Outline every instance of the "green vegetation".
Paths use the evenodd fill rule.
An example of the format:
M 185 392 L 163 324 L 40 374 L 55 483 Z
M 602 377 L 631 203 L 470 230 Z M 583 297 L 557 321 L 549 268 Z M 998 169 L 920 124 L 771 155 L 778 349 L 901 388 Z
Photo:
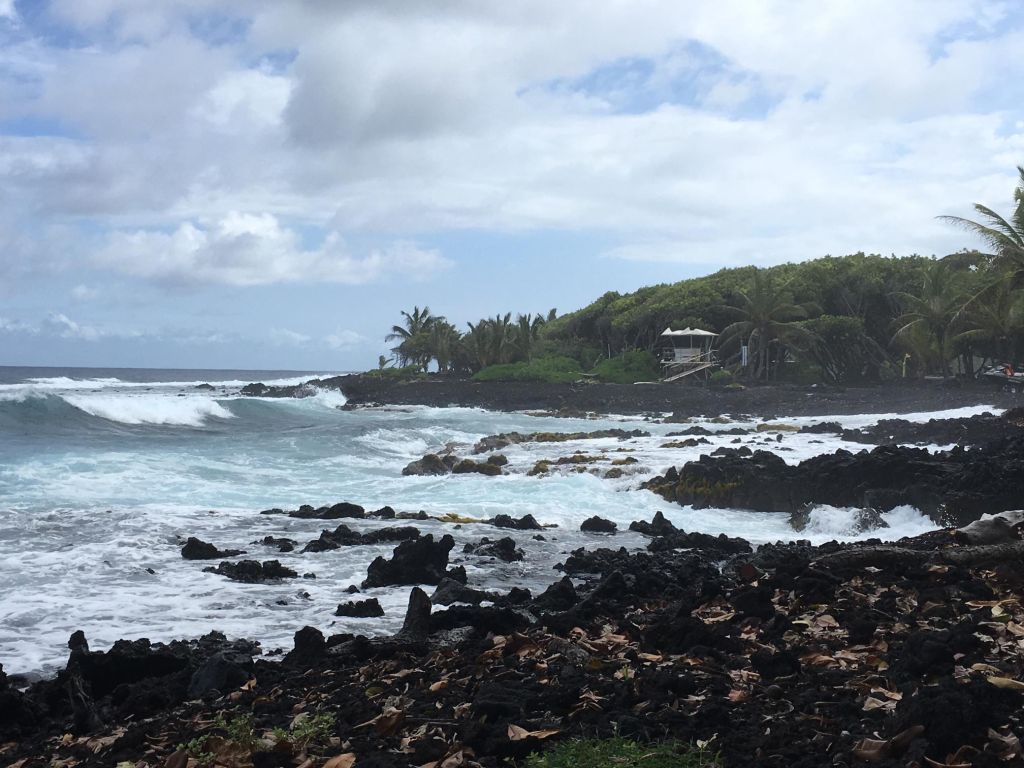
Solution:
M 533 361 L 493 365 L 482 369 L 473 376 L 473 381 L 510 381 L 556 383 L 570 383 L 580 378 L 581 374 L 578 363 L 573 359 L 565 357 L 543 357 Z
M 713 386 L 725 386 L 732 383 L 734 379 L 734 375 L 729 370 L 720 369 L 712 373 L 709 378 L 709 383 Z
M 228 720 L 224 715 L 219 715 L 214 723 L 214 727 L 224 731 L 227 739 L 242 747 L 251 751 L 255 750 L 259 739 L 256 734 L 252 715 L 244 714 Z
M 211 736 L 207 734 L 196 738 L 187 743 L 178 745 L 178 750 L 183 750 L 187 753 L 189 757 L 195 760 L 199 766 L 207 766 L 212 765 L 215 758 L 213 754 L 208 748 L 208 742 Z
M 417 364 L 400 367 L 388 367 L 380 368 L 367 372 L 367 374 L 386 380 L 394 381 L 403 380 L 413 380 L 423 378 L 425 375 L 421 366 Z
M 289 741 L 302 748 L 315 743 L 324 743 L 329 739 L 334 729 L 336 718 L 334 712 L 320 712 L 299 718 L 293 725 L 289 734 Z
M 645 350 L 626 351 L 620 356 L 600 361 L 592 370 L 599 380 L 610 383 L 629 384 L 639 381 L 648 381 L 657 380 L 660 376 L 660 367 L 654 355 Z
M 738 386 L 739 380 L 853 383 L 908 376 L 976 374 L 983 366 L 999 362 L 1020 363 L 1024 352 L 1024 167 L 1020 167 L 1013 210 L 1007 218 L 983 204 L 974 205 L 979 221 L 958 217 L 941 217 L 981 237 L 993 252 L 963 251 L 937 259 L 914 255 L 901 258 L 860 253 L 775 266 L 725 269 L 708 276 L 642 288 L 630 294 L 606 293 L 588 306 L 562 317 L 507 313 L 468 324 L 464 334 L 425 307 L 402 313 L 403 325 L 393 327 L 387 339 L 399 342 L 393 350 L 398 369 L 383 368 L 379 375 L 402 377 L 425 371 L 434 362 L 438 371 L 473 375 L 477 381 L 571 382 L 586 372 L 603 381 L 627 383 L 658 378 L 660 371 L 656 358 L 663 329 L 689 326 L 719 332 L 717 351 L 721 365 L 735 380 L 713 373 L 715 385 Z
M 709 751 L 707 746 L 693 746 L 676 742 L 644 744 L 624 739 L 616 738 L 604 740 L 590 739 L 565 741 L 542 753 L 531 754 L 526 761 L 526 768 L 608 768 L 613 765 L 625 768 L 712 768 L 720 765 L 716 755 Z

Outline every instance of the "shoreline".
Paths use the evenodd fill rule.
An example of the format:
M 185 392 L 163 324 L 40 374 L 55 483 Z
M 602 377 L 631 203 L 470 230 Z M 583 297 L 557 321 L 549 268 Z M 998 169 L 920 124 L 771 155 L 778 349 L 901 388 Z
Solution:
M 1 755 L 20 768 L 72 762 L 84 768 L 114 765 L 183 766 L 209 752 L 215 763 L 228 766 L 320 766 L 342 754 L 373 768 L 453 765 L 497 768 L 566 738 L 625 736 L 643 742 L 713 740 L 722 765 L 819 765 L 852 758 L 901 765 L 966 749 L 979 767 L 1018 757 L 1024 665 L 1012 642 L 1023 622 L 1020 523 L 927 533 L 895 544 L 770 545 L 752 553 L 742 540 L 708 537 L 681 551 L 671 524 L 657 518 L 636 528 L 649 537 L 648 550 L 580 549 L 562 564 L 563 578 L 540 595 L 514 594 L 494 605 L 436 605 L 418 586 L 411 589 L 403 629 L 392 637 L 328 636 L 309 626 L 295 632 L 294 648 L 278 663 L 256 658 L 254 645 L 212 633 L 197 641 L 156 644 L 123 641 L 107 652 L 92 652 L 82 632 L 71 635 L 67 669 L 21 693 L 0 677 Z M 296 712 L 323 723 L 309 742 L 299 742 Z
M 275 387 L 254 383 L 242 389 L 242 394 L 258 397 L 303 397 L 318 389 L 340 391 L 347 399 L 349 408 L 383 405 L 417 405 L 433 407 L 472 407 L 498 411 L 543 411 L 574 416 L 589 413 L 625 415 L 675 414 L 681 416 L 713 416 L 723 414 L 752 414 L 766 418 L 793 416 L 840 415 L 871 413 L 907 413 L 947 410 L 981 404 L 1006 409 L 1024 404 L 1024 394 L 1004 392 L 992 384 L 951 380 L 896 382 L 868 387 L 842 388 L 780 384 L 733 389 L 661 383 L 623 385 L 596 383 L 574 384 L 549 384 L 525 382 L 483 382 L 432 375 L 423 380 L 392 381 L 369 374 L 355 374 L 313 380 L 299 386 Z
M 104 652 L 90 651 L 82 631 L 71 635 L 66 669 L 23 690 L 0 671 L 0 756 L 19 768 L 72 763 L 83 768 L 120 764 L 176 768 L 207 760 L 234 768 L 326 767 L 331 759 L 352 755 L 356 768 L 461 767 L 497 768 L 566 738 L 626 736 L 642 742 L 712 740 L 725 765 L 822 765 L 859 759 L 900 765 L 966 751 L 979 767 L 1019 757 L 1024 660 L 1017 649 L 1024 625 L 1024 521 L 1015 513 L 957 530 L 939 528 L 908 538 L 811 545 L 799 540 L 753 548 L 744 539 L 687 532 L 659 514 L 628 527 L 647 547 L 628 550 L 600 534 L 565 555 L 547 589 L 491 593 L 466 585 L 466 569 L 448 557 L 456 543 L 451 536 L 410 538 L 393 527 L 394 552 L 371 563 L 363 586 L 404 585 L 410 599 L 401 632 L 380 638 L 296 626 L 293 649 L 277 661 L 259 657 L 257 644 L 212 632 L 198 640 L 155 643 L 121 640 Z M 847 438 L 864 440 L 865 453 L 837 452 L 790 467 L 768 464 L 759 449 L 724 447 L 655 479 L 659 494 L 684 505 L 683 493 L 783 493 L 763 503 L 800 506 L 794 490 L 870 491 L 879 502 L 895 504 L 910 481 L 934 494 L 963 480 L 988 495 L 971 500 L 977 509 L 1005 510 L 998 485 L 981 487 L 981 479 L 1019 478 L 1024 423 L 1019 410 L 999 417 L 980 416 L 848 430 Z M 728 402 L 766 417 L 944 409 L 982 404 L 1011 408 L 1018 398 L 986 389 L 925 387 L 854 391 L 780 387 L 724 392 L 700 390 L 686 401 L 694 410 Z M 423 383 L 395 386 L 391 400 L 462 399 L 550 407 L 566 388 Z M 782 441 L 785 432 L 836 432 L 838 423 L 742 430 L 754 446 Z M 304 519 L 362 518 L 362 508 L 340 503 L 332 508 L 264 511 Z M 342 525 L 317 539 L 321 547 L 339 548 L 365 542 L 365 532 Z M 313 739 L 301 744 L 294 723 L 303 711 L 311 718 L 329 717 Z M 954 450 L 926 459 L 921 448 L 891 446 L 906 438 L 912 443 L 958 443 Z M 471 455 L 494 453 L 509 434 L 484 437 Z M 899 474 L 897 485 L 883 485 L 871 457 Z M 500 525 L 525 538 L 543 529 L 525 526 L 525 518 Z M 351 611 L 370 608 L 337 585 L 337 596 Z M 582 398 L 589 404 L 618 402 L 611 390 Z M 695 472 L 724 467 L 729 483 Z M 386 506 L 368 515 L 391 521 L 396 513 Z M 703 428 L 689 424 L 687 439 L 700 443 Z M 613 387 L 626 398 L 636 387 Z M 438 587 L 431 596 L 419 584 Z

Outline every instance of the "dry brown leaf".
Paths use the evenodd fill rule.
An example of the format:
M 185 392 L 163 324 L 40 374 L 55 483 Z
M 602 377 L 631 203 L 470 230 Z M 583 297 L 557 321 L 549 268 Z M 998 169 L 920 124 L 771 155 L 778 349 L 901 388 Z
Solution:
M 405 718 L 405 711 L 393 708 L 387 708 L 378 716 L 370 720 L 355 726 L 355 728 L 360 728 L 367 727 L 372 725 L 380 736 L 387 736 L 396 732 L 404 722 Z
M 256 678 L 250 678 L 246 683 L 241 686 L 240 690 L 249 691 L 255 688 L 257 684 Z
M 356 755 L 353 753 L 345 753 L 329 759 L 324 764 L 322 768 L 352 768 L 356 762 Z
M 530 738 L 535 738 L 539 740 L 545 739 L 560 733 L 558 729 L 546 730 L 529 731 L 519 726 L 513 724 L 509 724 L 507 732 L 510 741 L 521 741 Z
M 901 701 L 903 697 L 902 693 L 878 687 L 874 687 L 869 690 L 873 694 L 879 694 L 892 701 Z
M 889 742 L 874 739 L 864 738 L 854 746 L 852 751 L 854 756 L 858 759 L 868 762 L 879 762 L 887 758 L 890 750 Z
M 839 664 L 833 657 L 822 654 L 811 653 L 804 656 L 800 659 L 802 663 L 813 666 L 839 666 Z
M 186 750 L 182 749 L 178 749 L 167 758 L 165 762 L 165 768 L 186 768 L 188 760 L 188 754 Z
M 1017 736 L 1011 731 L 1005 736 L 990 728 L 987 735 L 992 749 L 1001 759 L 1008 760 L 1021 754 L 1021 743 Z
M 430 685 L 428 689 L 432 692 L 437 692 L 443 690 L 448 687 L 448 680 L 441 680 Z
M 895 709 L 896 703 L 893 701 L 884 701 L 870 696 L 865 699 L 863 706 L 863 711 L 872 711 L 880 709 L 891 711 Z
M 838 660 L 859 663 L 866 660 L 867 654 L 865 653 L 857 653 L 847 650 L 840 650 L 834 654 L 834 658 Z
M 738 689 L 731 689 L 727 696 L 728 700 L 735 703 L 739 703 L 745 701 L 749 698 L 749 693 L 750 692 Z
M 125 733 L 127 729 L 123 728 L 118 728 L 109 735 L 104 737 L 92 738 L 88 739 L 85 743 L 87 747 L 97 754 L 103 750 L 117 742 Z
M 437 764 L 437 768 L 460 768 L 467 763 L 465 750 L 460 750 L 448 756 Z
M 902 753 L 917 736 L 924 731 L 924 727 L 916 724 L 885 741 L 866 738 L 860 740 L 854 747 L 852 751 L 855 757 L 866 762 L 879 762 L 895 755 Z
M 925 755 L 924 759 L 928 765 L 934 768 L 972 768 L 973 764 L 969 762 L 954 762 L 951 760 L 941 763 L 926 756 Z
M 993 676 L 987 678 L 987 682 L 999 688 L 1021 692 L 1024 691 L 1024 682 L 1009 678 Z

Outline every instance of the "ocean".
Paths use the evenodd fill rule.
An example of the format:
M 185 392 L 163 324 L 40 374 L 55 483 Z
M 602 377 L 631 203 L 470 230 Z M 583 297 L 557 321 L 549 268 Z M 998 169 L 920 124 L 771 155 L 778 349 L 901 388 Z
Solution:
M 347 585 L 359 584 L 374 556 L 389 555 L 394 545 L 349 547 L 329 552 L 300 554 L 301 545 L 341 522 L 362 531 L 395 523 L 385 521 L 321 521 L 258 514 L 261 510 L 350 501 L 372 510 L 389 504 L 399 512 L 451 513 L 475 519 L 530 513 L 547 527 L 540 542 L 533 532 L 512 532 L 527 558 L 513 563 L 485 561 L 462 552 L 463 544 L 510 534 L 483 523 L 412 522 L 425 533 L 455 535 L 454 564 L 465 564 L 471 586 L 502 591 L 517 585 L 540 591 L 562 575 L 553 567 L 579 546 L 643 547 L 643 537 L 625 530 L 632 520 L 649 520 L 658 510 L 685 530 L 741 536 L 755 543 L 802 538 L 814 541 L 914 535 L 935 526 L 912 507 L 887 513 L 888 529 L 858 533 L 853 530 L 854 510 L 818 507 L 805 531 L 794 533 L 786 515 L 723 509 L 694 510 L 671 504 L 638 487 L 644 479 L 737 440 L 733 435 L 714 435 L 705 446 L 663 448 L 677 425 L 624 416 L 572 419 L 462 408 L 388 407 L 342 410 L 346 398 L 332 390 L 301 399 L 255 399 L 239 395 L 246 382 L 296 383 L 333 372 L 0 368 L 0 661 L 8 673 L 51 674 L 67 660 L 66 639 L 76 629 L 84 630 L 93 648 L 104 649 L 118 639 L 146 637 L 153 641 L 195 637 L 214 629 L 260 641 L 265 651 L 291 647 L 293 632 L 307 624 L 326 632 L 388 633 L 401 626 L 409 587 L 368 589 L 359 598 L 378 597 L 387 615 L 373 620 L 334 617 Z M 519 444 L 502 451 L 510 460 L 504 476 L 403 477 L 402 467 L 426 453 L 451 445 L 461 457 L 482 437 L 502 432 L 588 432 L 605 428 L 643 429 L 650 437 Z M 183 560 L 179 550 L 188 536 L 248 553 L 232 559 L 276 559 L 309 577 L 268 584 L 240 584 L 202 570 L 209 562 Z M 752 432 L 742 443 L 775 451 L 790 463 L 839 448 L 864 449 L 832 435 L 783 433 L 782 440 Z M 605 458 L 634 457 L 619 479 L 566 468 L 541 478 L 527 475 L 536 462 L 578 452 Z M 791 424 L 838 421 L 850 427 L 865 426 L 894 413 L 786 419 Z M 621 531 L 612 537 L 580 533 L 579 523 L 594 514 L 617 522 Z M 756 418 L 694 421 L 717 433 L 737 426 L 756 427 Z M 282 553 L 258 543 L 266 536 L 287 537 L 300 543 L 294 552 Z M 981 406 L 936 414 L 902 415 L 914 419 L 969 415 L 993 409 Z

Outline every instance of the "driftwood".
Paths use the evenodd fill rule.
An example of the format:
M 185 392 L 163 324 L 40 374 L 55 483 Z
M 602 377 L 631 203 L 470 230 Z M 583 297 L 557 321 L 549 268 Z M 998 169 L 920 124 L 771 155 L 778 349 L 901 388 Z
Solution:
M 882 567 L 896 563 L 903 565 L 945 564 L 972 567 L 998 563 L 1024 558 L 1024 541 L 1018 540 L 1004 543 L 977 546 L 955 547 L 930 551 L 923 551 L 892 545 L 882 545 L 843 550 L 823 556 L 816 561 L 819 567 L 827 569 L 840 569 L 873 567 Z

